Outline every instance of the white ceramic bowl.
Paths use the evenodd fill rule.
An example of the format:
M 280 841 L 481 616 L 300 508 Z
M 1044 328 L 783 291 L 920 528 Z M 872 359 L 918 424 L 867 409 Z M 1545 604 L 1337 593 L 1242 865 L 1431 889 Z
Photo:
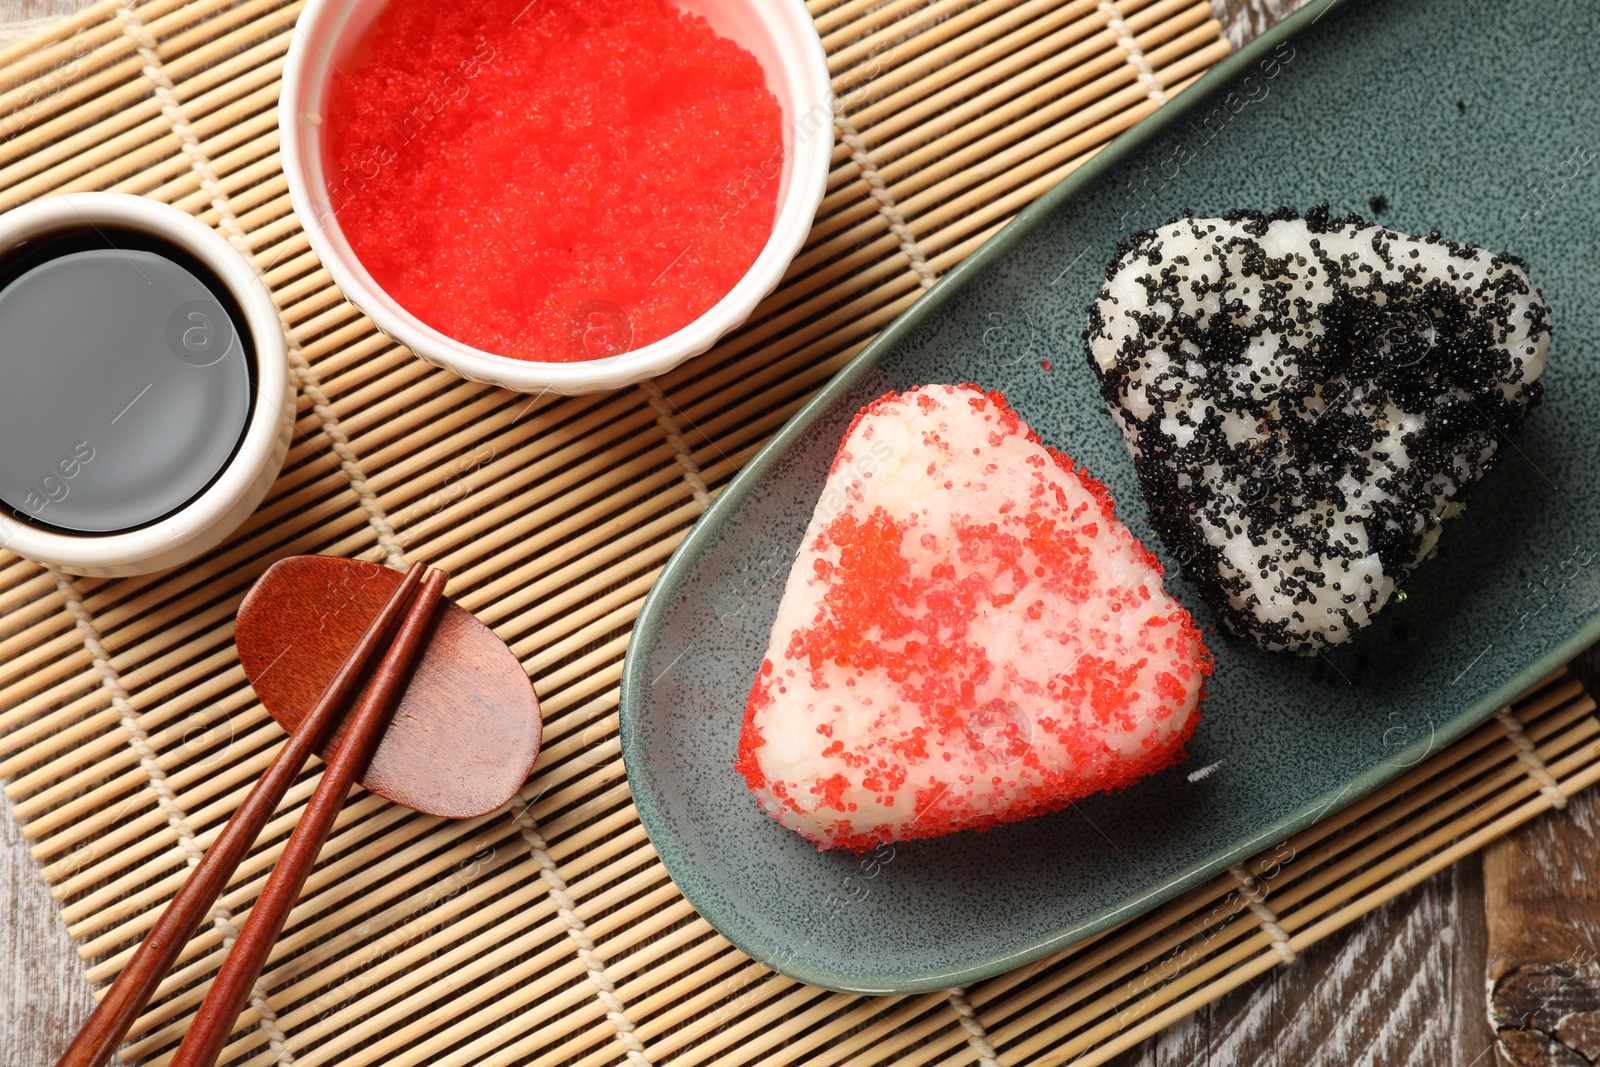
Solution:
M 730 292 L 692 323 L 665 338 L 620 355 L 573 363 L 536 362 L 502 356 L 464 344 L 425 324 L 383 291 L 362 265 L 342 233 L 328 194 L 322 122 L 331 75 L 388 0 L 310 0 L 298 19 L 283 78 L 279 113 L 281 151 L 292 203 L 312 247 L 346 297 L 365 312 L 379 328 L 426 361 L 476 381 L 522 391 L 578 394 L 622 387 L 658 375 L 711 347 L 720 337 L 746 320 L 762 298 L 774 289 L 806 239 L 825 188 L 833 147 L 832 93 L 826 58 L 809 13 L 799 0 L 675 0 L 681 9 L 703 16 L 716 32 L 739 43 L 758 59 L 783 110 L 784 158 L 774 230 L 755 262 Z
M 173 514 L 131 531 L 100 534 L 73 534 L 40 528 L 7 515 L 0 515 L 0 547 L 78 575 L 117 577 L 168 569 L 198 557 L 221 542 L 247 518 L 268 492 L 286 456 L 292 432 L 294 404 L 288 376 L 284 341 L 276 309 L 254 268 L 216 232 L 184 211 L 131 194 L 77 193 L 44 198 L 0 215 L 0 258 L 33 237 L 90 227 L 143 231 L 193 255 L 220 279 L 242 311 L 255 351 L 255 390 L 244 436 L 229 462 L 207 488 Z

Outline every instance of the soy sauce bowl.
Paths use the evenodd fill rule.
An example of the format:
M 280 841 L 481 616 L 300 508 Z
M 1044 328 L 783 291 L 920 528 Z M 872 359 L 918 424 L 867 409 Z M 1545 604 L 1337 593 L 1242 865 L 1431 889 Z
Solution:
M 681 329 L 632 351 L 575 362 L 549 362 L 514 358 L 475 348 L 425 323 L 384 289 L 365 268 L 343 232 L 328 189 L 326 114 L 333 75 L 348 64 L 362 37 L 387 4 L 387 0 L 310 0 L 297 20 L 284 71 L 279 109 L 281 155 L 294 210 L 316 255 L 345 296 L 384 332 L 427 362 L 478 382 L 526 392 L 577 394 L 620 388 L 659 375 L 711 347 L 717 340 L 746 321 L 762 299 L 775 289 L 806 240 L 823 196 L 833 152 L 833 97 L 826 56 L 811 17 L 801 0 L 674 0 L 679 9 L 703 17 L 712 29 L 756 56 L 782 112 L 784 150 L 775 220 L 765 245 L 743 276 L 715 304 Z
M 39 200 L 0 215 L 0 547 L 73 574 L 112 578 L 164 570 L 188 562 L 217 546 L 251 514 L 268 492 L 288 452 L 294 409 L 281 324 L 275 307 L 254 267 L 214 230 L 181 210 L 140 196 L 77 192 Z

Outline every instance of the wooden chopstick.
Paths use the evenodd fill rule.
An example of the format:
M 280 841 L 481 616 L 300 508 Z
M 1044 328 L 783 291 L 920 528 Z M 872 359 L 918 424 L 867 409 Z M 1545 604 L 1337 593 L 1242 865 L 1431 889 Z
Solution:
M 409 571 L 382 610 L 371 623 L 296 732 L 292 734 L 173 899 L 58 1061 L 58 1067 L 103 1067 L 167 974 L 268 822 L 311 754 L 321 749 L 342 717 L 369 665 L 390 639 L 420 587 L 426 566 L 418 563 Z
M 424 579 L 397 637 L 351 717 L 347 731 L 258 899 L 169 1067 L 213 1067 L 251 993 L 288 916 L 354 782 L 363 774 L 380 742 L 409 677 L 410 670 L 427 641 L 447 575 L 435 569 Z

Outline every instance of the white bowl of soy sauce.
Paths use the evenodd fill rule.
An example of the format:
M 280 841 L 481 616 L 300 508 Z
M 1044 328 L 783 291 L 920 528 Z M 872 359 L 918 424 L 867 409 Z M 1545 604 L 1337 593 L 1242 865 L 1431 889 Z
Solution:
M 287 454 L 294 412 L 280 319 L 256 270 L 216 232 L 187 213 L 153 200 L 123 194 L 87 193 L 48 197 L 0 215 L 0 547 L 75 574 L 114 577 L 178 567 L 217 546 L 246 519 L 266 495 Z

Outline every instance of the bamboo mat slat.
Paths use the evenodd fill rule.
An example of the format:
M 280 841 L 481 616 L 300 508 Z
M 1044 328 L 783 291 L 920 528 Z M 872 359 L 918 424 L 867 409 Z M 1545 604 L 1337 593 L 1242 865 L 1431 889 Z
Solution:
M 229 1064 L 636 1064 L 814 1065 L 1096 1063 L 1293 955 L 1470 850 L 1600 778 L 1594 703 L 1568 676 L 1550 678 L 1514 709 L 1382 790 L 1149 915 L 1025 968 L 957 991 L 862 999 L 795 984 L 742 955 L 699 918 L 672 885 L 632 809 L 617 742 L 618 685 L 629 629 L 647 589 L 692 522 L 769 435 L 883 326 L 1029 203 L 1229 52 L 1205 0 L 812 0 L 839 100 L 832 171 L 812 235 L 781 286 L 739 332 L 650 386 L 587 397 L 523 396 L 463 381 L 414 360 L 340 297 L 294 219 L 279 165 L 275 95 L 300 0 L 108 0 L 0 52 L 0 210 L 58 191 L 112 189 L 169 201 L 214 226 L 235 218 L 290 331 L 298 388 L 295 443 L 272 495 L 233 538 L 199 563 L 172 574 L 115 581 L 75 578 L 0 553 L 0 777 L 95 984 L 108 983 L 272 755 L 282 733 L 255 701 L 232 650 L 232 616 L 243 591 L 273 560 L 299 551 L 439 563 L 454 574 L 448 592 L 509 642 L 537 685 L 546 715 L 546 744 L 528 786 L 500 813 L 459 823 L 435 820 L 358 793 L 346 808 L 222 1061 Z M 315 765 L 302 776 L 122 1051 L 126 1064 L 166 1063 L 315 785 Z M 1540 791 L 1510 732 L 1520 729 L 1559 783 Z

